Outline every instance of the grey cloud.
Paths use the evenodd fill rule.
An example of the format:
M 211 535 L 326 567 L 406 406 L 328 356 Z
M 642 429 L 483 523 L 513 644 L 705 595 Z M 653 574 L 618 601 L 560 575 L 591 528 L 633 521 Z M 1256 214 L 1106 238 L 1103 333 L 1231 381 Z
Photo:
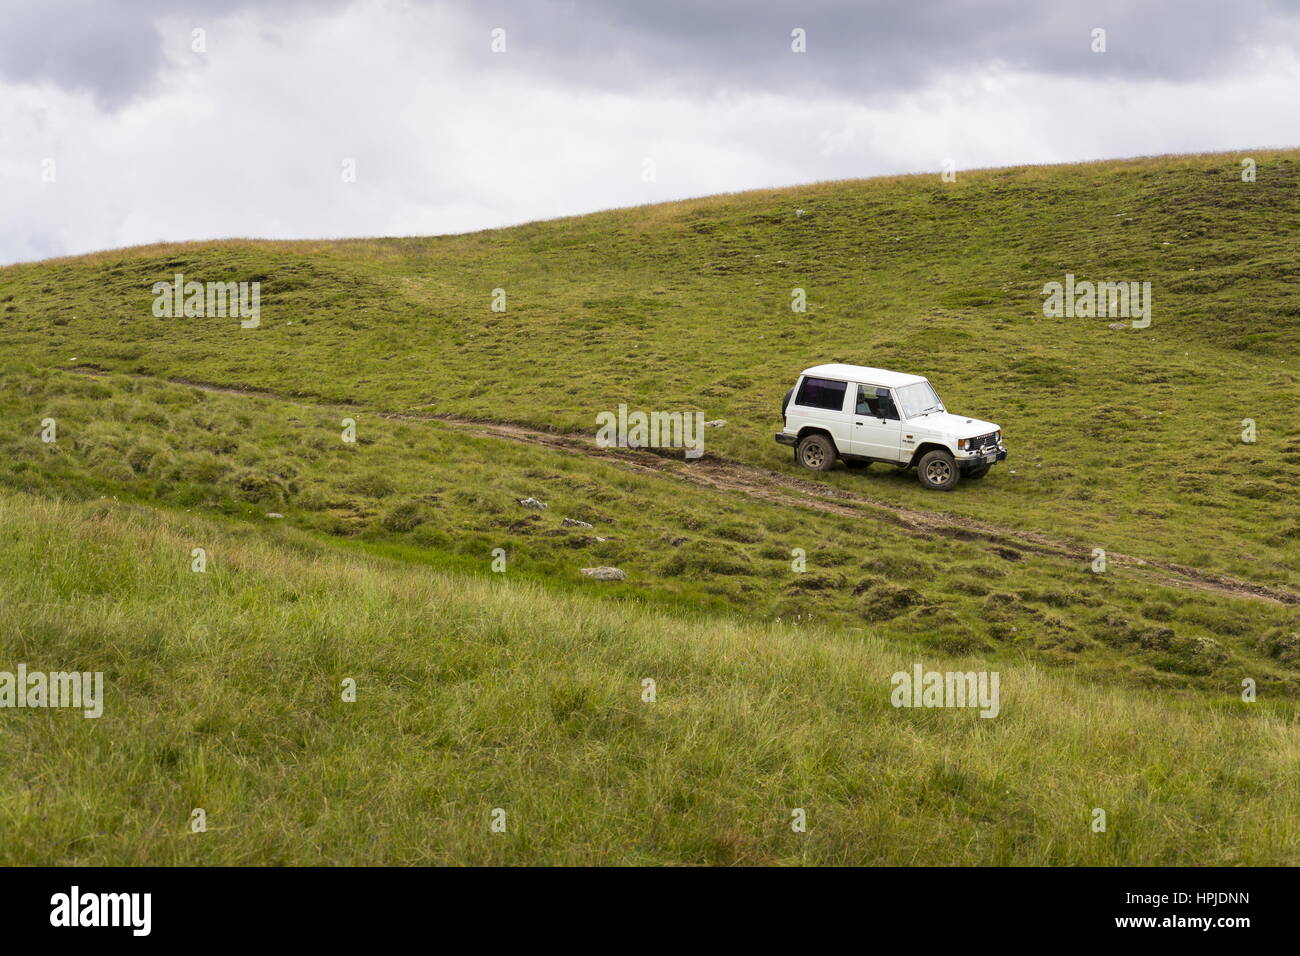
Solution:
M 162 62 L 161 39 L 148 18 L 137 16 L 134 9 L 125 14 L 113 11 L 111 7 L 82 0 L 48 0 L 44 4 L 9 0 L 0 6 L 3 30 L 0 34 L 0 78 L 20 82 L 49 82 L 68 89 L 91 92 L 99 103 L 109 107 L 121 104 L 150 83 Z
M 730 90 L 831 93 L 867 101 L 921 87 L 934 77 L 996 62 L 1031 72 L 1105 79 L 1197 80 L 1231 68 L 1261 43 L 1295 44 L 1300 36 L 1300 11 L 1284 0 L 1148 0 L 1070 0 L 1050 4 L 1031 0 L 803 0 L 799 2 L 703 0 L 411 0 L 411 8 L 441 7 L 451 13 L 451 35 L 428 37 L 431 53 L 463 59 L 466 72 L 517 71 L 545 76 L 549 82 L 609 91 L 643 88 L 707 95 Z M 4 31 L 0 36 L 0 77 L 90 91 L 103 106 L 116 107 L 150 90 L 165 60 L 156 23 L 163 16 L 213 20 L 248 11 L 274 27 L 331 14 L 356 0 L 263 0 L 126 0 L 112 4 L 96 0 L 2 0 Z M 488 60 L 488 32 L 495 27 L 506 27 L 510 57 Z M 1108 51 L 1100 56 L 1089 50 L 1092 28 L 1107 29 Z M 808 53 L 794 56 L 789 48 L 792 28 L 806 30 Z
M 0 79 L 22 83 L 51 83 L 66 90 L 90 93 L 101 108 L 116 109 L 153 89 L 165 62 L 164 39 L 156 25 L 162 17 L 189 17 L 197 27 L 245 10 L 281 17 L 301 16 L 309 10 L 320 16 L 343 4 L 347 0 L 281 0 L 276 4 L 251 0 L 21 0 L 0 0 Z
M 636 84 L 702 88 L 789 91 L 801 87 L 864 97 L 906 91 L 937 75 L 996 62 L 1031 72 L 1102 78 L 1192 80 L 1231 68 L 1260 43 L 1295 44 L 1300 34 L 1300 10 L 1284 0 L 1151 0 L 1068 0 L 1059 4 L 1030 0 L 912 0 L 827 0 L 728 2 L 701 0 L 546 0 L 526 4 L 513 0 L 483 0 L 472 7 L 480 23 L 512 27 L 513 48 L 548 70 L 615 87 Z M 1107 53 L 1091 51 L 1091 31 L 1097 26 L 1107 30 Z M 807 54 L 791 54 L 791 29 L 806 30 Z

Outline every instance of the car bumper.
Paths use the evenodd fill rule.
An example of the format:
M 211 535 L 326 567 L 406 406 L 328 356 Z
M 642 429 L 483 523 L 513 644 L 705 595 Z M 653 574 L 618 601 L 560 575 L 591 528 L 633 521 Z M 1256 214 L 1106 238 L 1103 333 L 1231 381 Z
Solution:
M 788 434 L 783 432 L 780 432 L 775 435 L 776 442 L 785 445 L 793 446 L 797 444 L 797 436 Z
M 976 466 L 989 465 L 1007 459 L 1007 449 L 1000 447 L 995 450 L 977 454 L 968 454 L 958 460 L 960 464 L 973 467 Z

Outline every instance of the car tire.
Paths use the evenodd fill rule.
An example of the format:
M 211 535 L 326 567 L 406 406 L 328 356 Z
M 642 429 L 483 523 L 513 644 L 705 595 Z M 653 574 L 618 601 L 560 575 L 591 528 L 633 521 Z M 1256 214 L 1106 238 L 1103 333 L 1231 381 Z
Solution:
M 917 465 L 917 474 L 921 484 L 926 488 L 932 490 L 950 491 L 956 487 L 961 477 L 959 468 L 953 456 L 948 451 L 936 449 L 923 455 Z
M 836 453 L 832 441 L 824 434 L 812 434 L 803 438 L 797 445 L 795 455 L 797 460 L 803 467 L 817 471 L 828 471 L 833 467 L 836 459 Z
M 987 475 L 992 465 L 985 464 L 971 469 L 963 473 L 963 478 L 967 480 L 977 480 L 981 479 Z

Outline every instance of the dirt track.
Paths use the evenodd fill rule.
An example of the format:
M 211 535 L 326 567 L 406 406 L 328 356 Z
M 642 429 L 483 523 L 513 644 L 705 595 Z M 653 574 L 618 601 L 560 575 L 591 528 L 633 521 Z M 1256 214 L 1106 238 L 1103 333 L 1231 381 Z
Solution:
M 555 432 L 522 424 L 466 418 L 436 413 L 379 413 L 382 417 L 399 420 L 436 422 L 481 436 L 543 446 L 569 453 L 593 457 L 637 471 L 650 472 L 721 491 L 743 494 L 756 499 L 835 514 L 862 517 L 865 512 L 915 534 L 987 543 L 997 557 L 1015 561 L 1032 554 L 1085 563 L 1092 555 L 1069 544 L 1041 534 L 1012 529 L 957 516 L 917 510 L 806 479 L 731 460 L 708 457 L 689 462 L 648 451 L 598 447 L 593 437 Z M 1186 566 L 1107 551 L 1108 563 L 1139 570 L 1160 584 L 1288 605 L 1300 605 L 1300 594 Z M 170 379 L 171 383 L 224 394 L 264 397 L 308 407 L 360 407 L 308 401 L 294 396 L 183 379 Z M 84 366 L 62 369 L 76 374 L 105 375 L 103 370 Z

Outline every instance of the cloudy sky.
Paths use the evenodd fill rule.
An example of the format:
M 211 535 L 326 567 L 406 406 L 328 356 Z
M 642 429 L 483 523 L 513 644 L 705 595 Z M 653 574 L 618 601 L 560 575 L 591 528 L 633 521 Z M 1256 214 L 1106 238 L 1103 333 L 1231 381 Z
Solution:
M 240 236 L 283 238 L 449 233 L 676 198 L 829 179 L 939 170 L 949 158 L 958 168 L 1300 144 L 1300 3 L 1295 0 L 748 0 L 0 0 L 0 264 L 149 242 Z M 1093 52 L 1097 28 L 1105 29 L 1105 52 Z

